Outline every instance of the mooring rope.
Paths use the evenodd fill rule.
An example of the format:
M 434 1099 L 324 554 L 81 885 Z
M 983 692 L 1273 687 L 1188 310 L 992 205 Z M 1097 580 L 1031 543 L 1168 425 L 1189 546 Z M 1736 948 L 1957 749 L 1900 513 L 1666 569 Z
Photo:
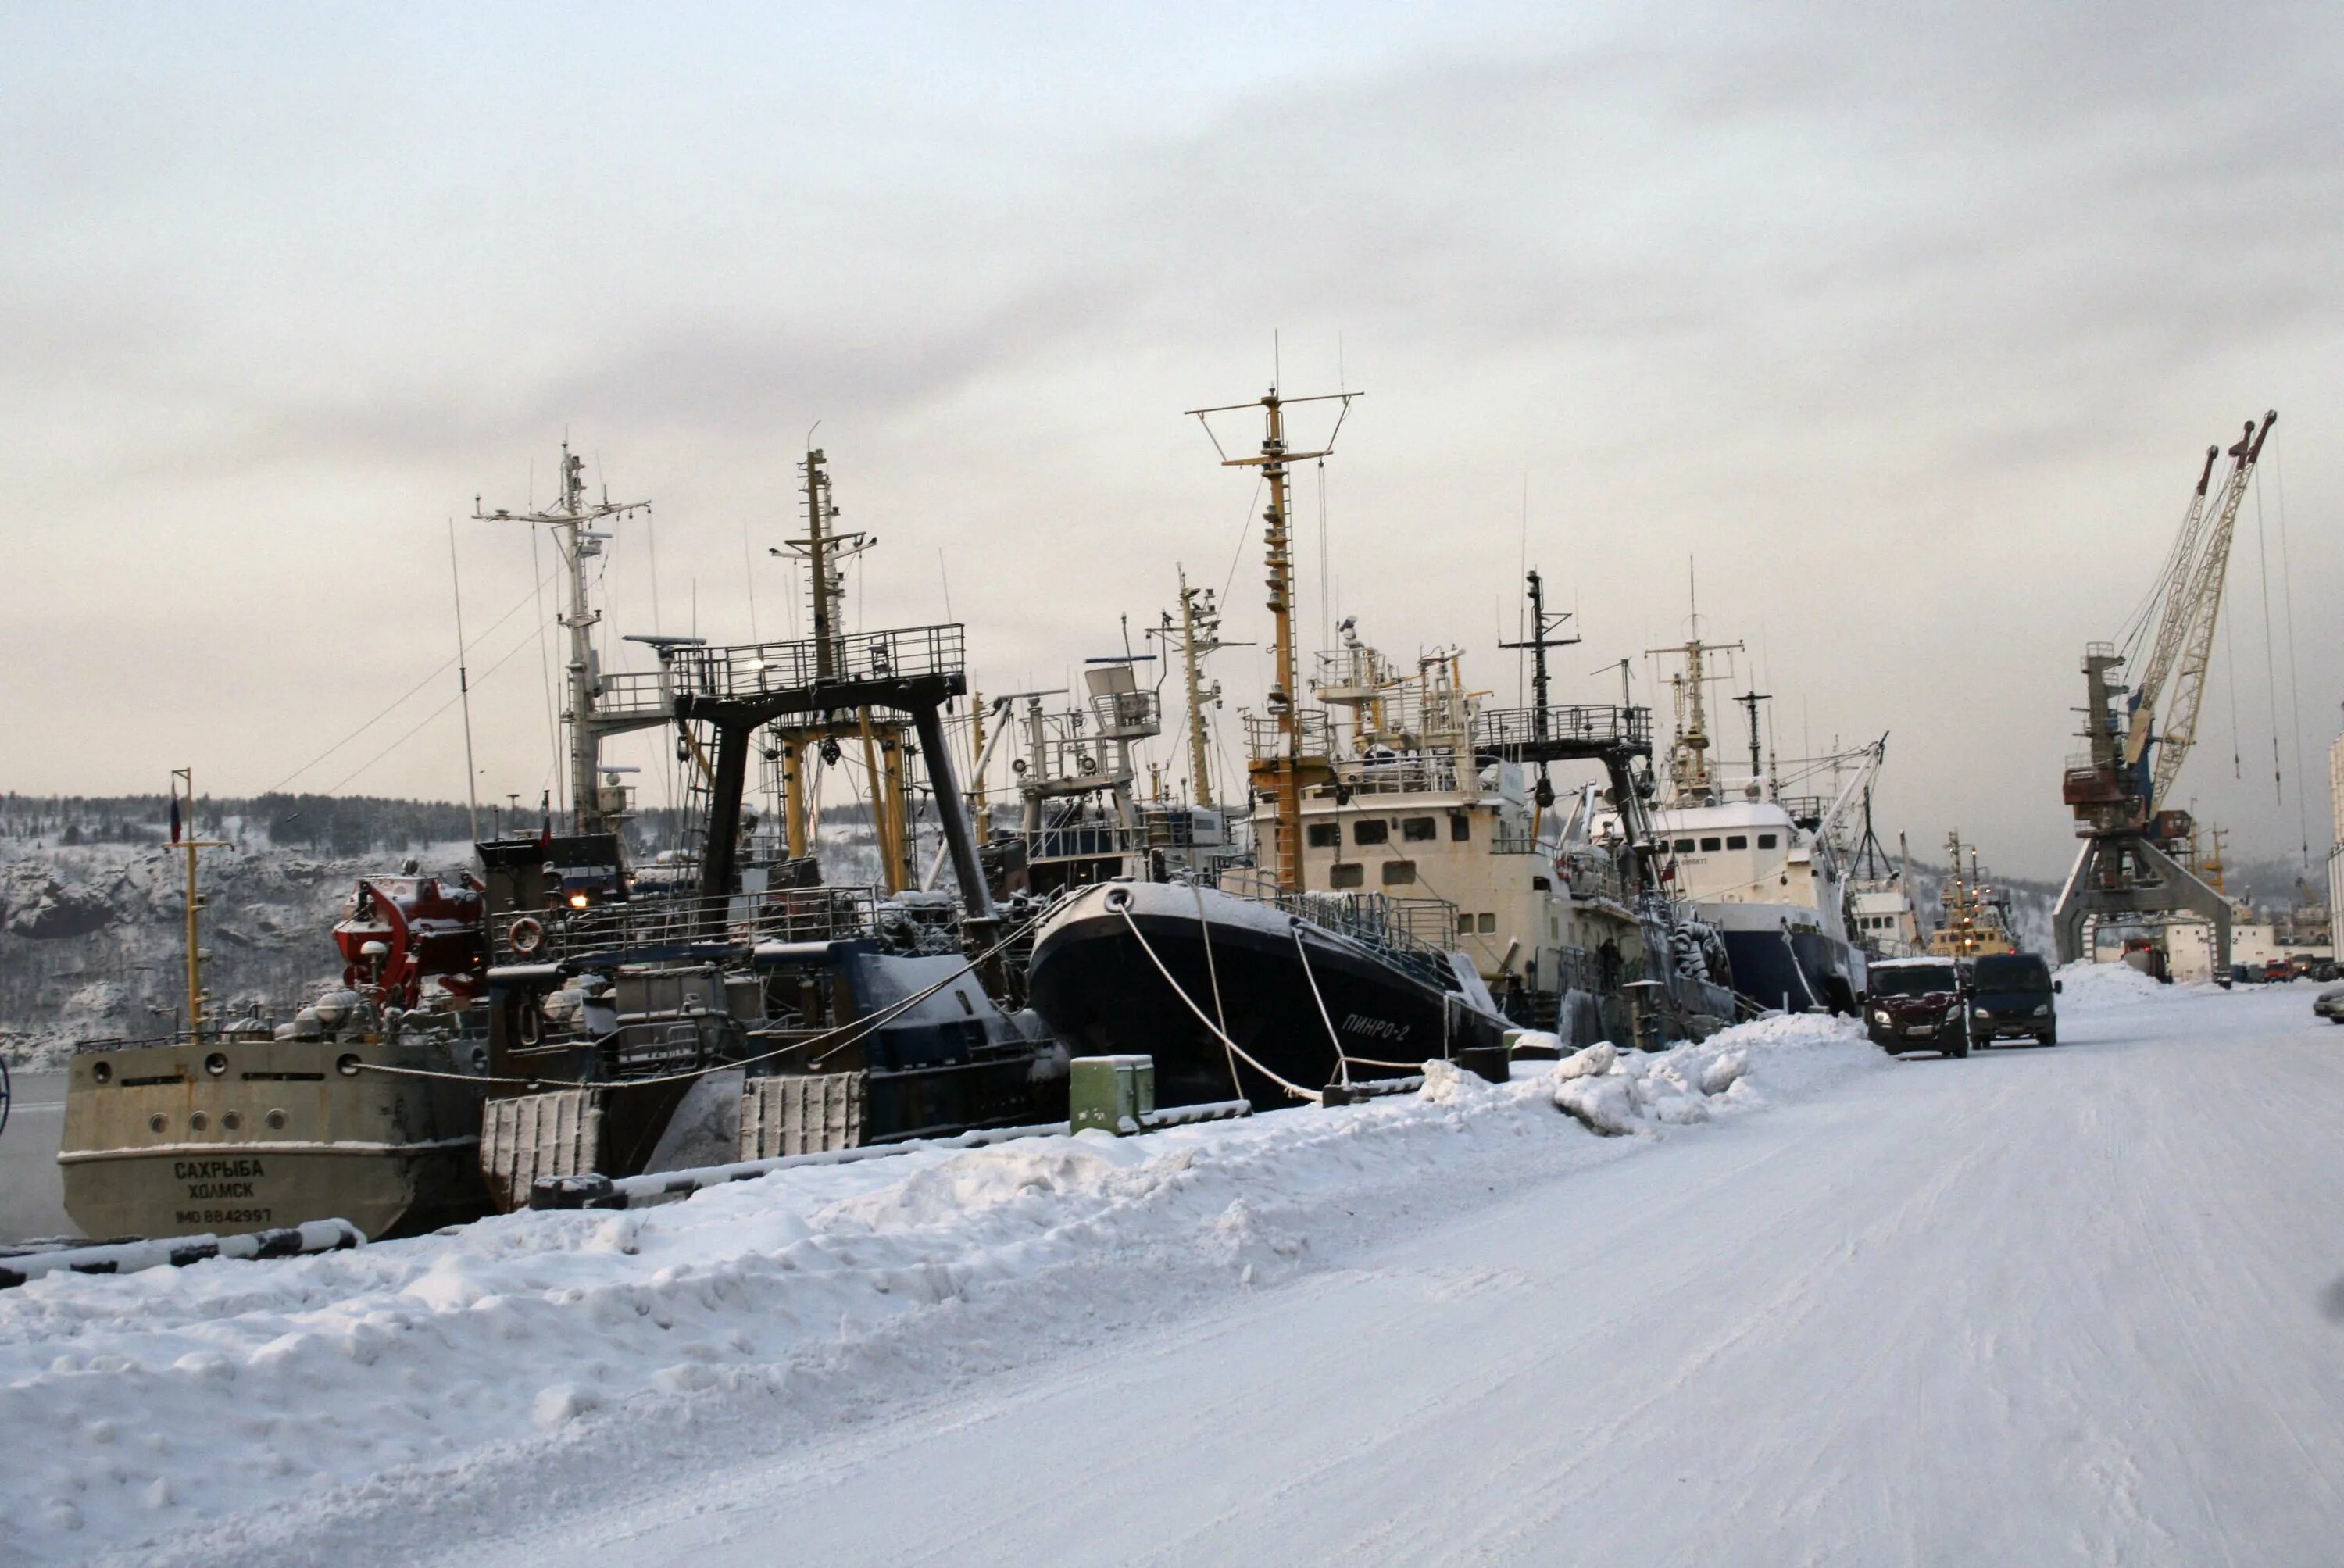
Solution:
M 1347 1090 L 1350 1086 L 1349 1069 L 1349 1060 L 1329 1015 L 1301 936 L 1301 920 L 1291 919 L 1289 928 L 1309 988 L 1336 1057 L 1339 1082 Z
M 1192 881 L 1190 885 L 1199 922 L 1200 936 L 1206 957 L 1209 983 L 1215 1003 L 1215 1016 L 1221 1029 L 1226 1031 L 1226 1013 L 1217 982 L 1217 964 L 1210 936 L 1210 926 L 1202 897 L 1202 884 Z M 1245 1093 L 1238 1070 L 1234 1050 L 1225 1047 L 1225 1057 L 1229 1071 L 1233 1091 L 1241 1098 Z
M 1226 1048 L 1295 1098 L 1323 1106 L 1324 1095 L 1292 1084 L 1239 1047 L 1228 1035 L 1204 1014 L 1157 956 L 1130 914 L 1128 894 L 1117 889 L 1110 892 L 1106 902 L 1119 915 L 1157 972 L 1198 1021 L 1220 1039 Z

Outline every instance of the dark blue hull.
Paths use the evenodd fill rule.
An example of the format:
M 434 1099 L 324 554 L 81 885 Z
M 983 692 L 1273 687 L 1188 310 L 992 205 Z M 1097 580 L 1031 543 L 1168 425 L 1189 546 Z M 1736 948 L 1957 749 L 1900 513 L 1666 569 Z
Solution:
M 1723 931 L 1736 992 L 1762 1007 L 1800 1011 L 1817 1008 L 1854 1015 L 1861 975 L 1852 948 L 1845 943 L 1815 932 L 1773 931 Z

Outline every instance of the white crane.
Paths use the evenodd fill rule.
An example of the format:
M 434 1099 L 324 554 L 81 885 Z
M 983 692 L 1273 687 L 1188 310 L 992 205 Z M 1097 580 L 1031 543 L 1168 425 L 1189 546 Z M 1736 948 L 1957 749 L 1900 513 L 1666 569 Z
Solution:
M 2136 689 L 2123 756 L 2150 810 L 2164 802 L 2195 740 L 2238 513 L 2264 443 L 2278 415 L 2268 411 L 2258 429 L 2251 420 L 2228 455 L 2232 459 L 2210 526 L 2207 525 L 2208 483 L 2218 449 L 2210 448 L 2170 561 L 2155 642 Z M 2147 781 L 2141 778 L 2142 763 L 2153 743 L 2157 747 Z

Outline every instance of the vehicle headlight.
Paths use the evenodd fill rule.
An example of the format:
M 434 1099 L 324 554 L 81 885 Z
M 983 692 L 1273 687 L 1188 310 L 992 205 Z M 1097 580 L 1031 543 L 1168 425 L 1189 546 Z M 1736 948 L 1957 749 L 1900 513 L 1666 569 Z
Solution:
M 2034 1016 L 2042 1017 L 2050 1015 L 2053 1009 L 2051 1005 L 2047 1003 L 2036 1006 L 2034 1010 Z
M 1875 1023 L 1885 1026 L 1891 1022 L 1888 1013 L 1884 1010 L 1876 1010 L 1873 1015 L 1873 1018 Z
M 1963 1009 L 1958 1003 L 1948 1008 L 1945 1017 L 1945 1021 L 1949 1023 L 1960 1021 L 1963 1016 Z

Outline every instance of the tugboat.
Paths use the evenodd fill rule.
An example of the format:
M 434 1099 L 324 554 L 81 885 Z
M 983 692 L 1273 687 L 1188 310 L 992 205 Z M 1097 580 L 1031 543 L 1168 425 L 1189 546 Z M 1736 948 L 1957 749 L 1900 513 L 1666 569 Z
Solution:
M 335 935 L 347 961 L 344 988 L 328 992 L 279 1027 L 256 1016 L 214 1019 L 203 976 L 197 853 L 225 845 L 184 831 L 179 802 L 195 798 L 189 769 L 174 774 L 170 844 L 186 857 L 186 1026 L 163 1038 L 86 1043 L 71 1060 L 59 1158 L 67 1215 L 93 1239 L 237 1234 L 342 1218 L 373 1239 L 426 1229 L 481 1212 L 484 1199 L 476 1165 L 481 1051 L 470 1007 L 483 968 L 478 885 L 417 875 L 411 864 L 398 876 L 362 879 Z

